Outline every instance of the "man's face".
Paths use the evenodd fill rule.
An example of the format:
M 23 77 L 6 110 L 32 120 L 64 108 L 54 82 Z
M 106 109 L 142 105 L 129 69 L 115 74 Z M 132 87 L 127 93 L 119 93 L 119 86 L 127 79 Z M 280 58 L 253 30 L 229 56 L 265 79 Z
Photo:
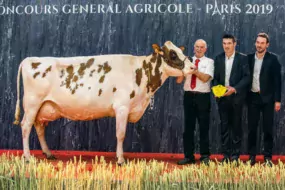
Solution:
M 268 44 L 266 38 L 261 37 L 257 37 L 255 44 L 257 52 L 260 53 L 261 53 L 265 52 L 269 45 L 269 42 Z
M 223 41 L 223 48 L 226 54 L 227 53 L 233 53 L 235 49 L 236 44 L 237 43 L 232 40 L 234 39 L 230 39 L 224 38 Z
M 201 41 L 197 41 L 194 46 L 195 57 L 196 56 L 198 58 L 200 58 L 204 56 L 207 49 L 205 43 Z

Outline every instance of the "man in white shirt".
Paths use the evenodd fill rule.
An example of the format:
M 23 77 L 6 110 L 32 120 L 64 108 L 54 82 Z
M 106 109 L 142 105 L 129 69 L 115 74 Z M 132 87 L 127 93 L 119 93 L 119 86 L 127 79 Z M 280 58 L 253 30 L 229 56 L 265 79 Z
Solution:
M 247 56 L 239 52 L 235 51 L 236 43 L 236 39 L 233 35 L 229 34 L 225 34 L 223 37 L 223 46 L 224 52 L 216 56 L 214 65 L 215 65 L 214 77 L 213 82 L 213 86 L 222 85 L 227 87 L 227 91 L 222 98 L 216 98 L 218 106 L 220 116 L 221 124 L 221 130 L 222 152 L 224 157 L 222 161 L 227 163 L 230 161 L 238 163 L 240 152 L 242 132 L 241 121 L 243 104 L 247 93 L 250 79 L 248 60 Z
M 247 98 L 248 102 L 248 127 L 249 131 L 248 138 L 248 146 L 250 157 L 250 164 L 253 165 L 255 164 L 255 159 L 257 152 L 256 147 L 257 131 L 260 118 L 260 113 L 262 112 L 263 118 L 262 123 L 264 138 L 264 149 L 263 153 L 265 162 L 268 166 L 272 166 L 272 160 L 273 136 L 274 109 L 277 113 L 280 109 L 281 105 L 281 65 L 276 54 L 275 54 L 266 50 L 269 46 L 269 36 L 265 33 L 260 33 L 257 37 L 255 42 L 256 50 L 254 53 L 248 55 L 249 60 L 250 76 L 250 91 Z
M 201 156 L 200 161 L 208 166 L 210 153 L 209 150 L 209 118 L 211 106 L 210 95 L 210 84 L 214 74 L 214 61 L 211 59 L 206 57 L 205 53 L 207 49 L 207 45 L 205 41 L 200 39 L 195 42 L 194 49 L 195 55 L 193 58 L 193 63 L 197 66 L 193 74 L 187 76 L 184 83 L 184 121 L 185 127 L 183 135 L 184 154 L 185 158 L 177 163 L 180 165 L 189 164 L 195 163 L 194 152 L 194 132 L 196 124 L 196 119 L 198 119 L 200 130 L 200 152 Z M 177 83 L 181 83 L 185 77 L 177 77 Z

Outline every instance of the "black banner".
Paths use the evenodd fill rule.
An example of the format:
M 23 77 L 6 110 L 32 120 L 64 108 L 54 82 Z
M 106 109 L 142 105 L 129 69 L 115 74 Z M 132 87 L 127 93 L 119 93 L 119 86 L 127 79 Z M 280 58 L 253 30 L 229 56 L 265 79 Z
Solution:
M 258 32 L 267 32 L 270 37 L 270 45 L 269 50 L 277 54 L 282 65 L 282 76 L 284 72 L 285 52 L 285 6 L 284 1 L 278 0 L 247 0 L 243 1 L 225 0 L 186 0 L 182 1 L 138 0 L 115 0 L 111 1 L 71 0 L 58 1 L 52 0 L 0 0 L 0 125 L 0 149 L 22 149 L 22 141 L 21 128 L 13 124 L 15 108 L 17 98 L 16 87 L 18 67 L 20 63 L 24 58 L 32 56 L 47 56 L 64 57 L 109 54 L 121 54 L 148 55 L 153 52 L 151 45 L 155 43 L 162 45 L 168 39 L 178 46 L 182 45 L 186 47 L 185 54 L 193 57 L 193 46 L 195 41 L 200 38 L 204 39 L 208 45 L 207 57 L 213 58 L 222 51 L 222 35 L 227 32 L 237 36 L 237 50 L 247 54 L 255 51 L 254 41 Z M 183 129 L 183 85 L 176 83 L 174 78 L 169 78 L 155 94 L 154 101 L 147 109 L 141 119 L 135 124 L 128 123 L 126 136 L 124 144 L 124 152 L 160 152 L 183 153 L 182 137 Z M 60 119 L 49 123 L 46 129 L 46 139 L 51 150 L 111 151 L 115 151 L 116 147 L 115 118 L 104 118 L 91 121 L 72 121 L 65 119 Z M 275 114 L 274 127 L 274 154 L 285 154 L 285 143 L 284 88 L 282 88 L 282 104 L 280 112 Z M 210 128 L 210 137 L 211 153 L 219 153 L 221 149 L 220 136 L 220 122 L 216 102 L 212 98 L 212 106 Z M 242 123 L 243 131 L 242 152 L 247 154 L 247 112 L 245 106 Z M 30 149 L 41 149 L 34 127 L 30 137 Z M 262 151 L 262 130 L 258 131 L 258 149 Z M 198 139 L 199 127 L 195 134 L 196 143 Z M 21 86 L 21 99 L 23 95 L 23 90 Z M 284 86 L 284 78 L 282 77 L 282 86 Z

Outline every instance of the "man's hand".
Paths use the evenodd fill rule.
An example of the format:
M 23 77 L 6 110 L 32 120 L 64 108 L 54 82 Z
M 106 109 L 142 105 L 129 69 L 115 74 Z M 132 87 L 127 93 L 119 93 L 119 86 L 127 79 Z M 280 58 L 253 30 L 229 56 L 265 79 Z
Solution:
M 176 83 L 180 83 L 184 80 L 184 76 L 179 76 L 178 78 L 177 76 Z M 189 75 L 193 74 L 198 70 L 195 68 L 190 68 L 190 72 L 187 73 L 187 75 Z
M 227 92 L 222 96 L 229 96 L 233 94 L 234 93 L 236 93 L 236 89 L 230 86 L 227 86 Z
M 281 102 L 275 102 L 275 111 L 278 112 L 280 110 L 281 106 Z
M 178 78 L 177 76 L 176 83 L 180 84 L 184 79 L 184 76 L 179 76 Z
M 199 70 L 194 68 L 192 74 L 193 74 L 197 76 L 198 72 L 198 71 Z

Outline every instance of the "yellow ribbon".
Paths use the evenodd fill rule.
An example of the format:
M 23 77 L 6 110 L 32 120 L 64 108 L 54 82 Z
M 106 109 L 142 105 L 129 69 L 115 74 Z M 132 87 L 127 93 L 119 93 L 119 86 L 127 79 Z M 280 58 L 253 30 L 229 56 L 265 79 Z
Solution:
M 213 86 L 212 89 L 213 93 L 215 96 L 216 97 L 220 98 L 221 97 L 226 93 L 227 89 L 227 88 L 222 85 L 215 85 L 217 86 Z

